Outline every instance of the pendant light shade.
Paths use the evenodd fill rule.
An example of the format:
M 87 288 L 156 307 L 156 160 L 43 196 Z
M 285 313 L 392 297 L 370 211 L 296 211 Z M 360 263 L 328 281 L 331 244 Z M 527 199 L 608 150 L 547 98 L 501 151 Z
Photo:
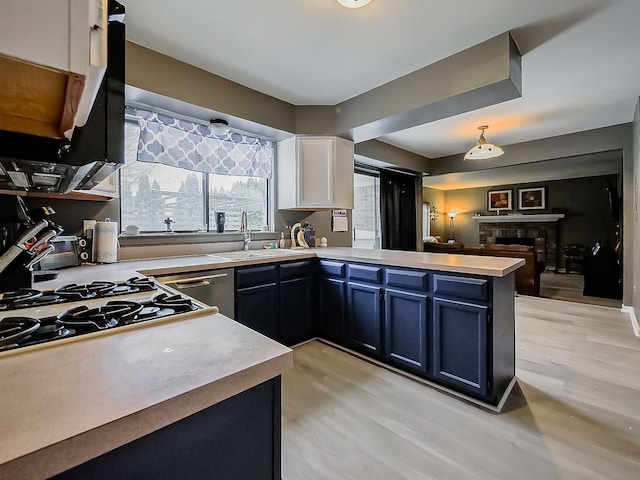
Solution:
M 340 4 L 345 7 L 350 8 L 357 8 L 362 7 L 370 3 L 372 1 L 370 0 L 337 0 L 339 4 Z
M 488 129 L 488 126 L 479 126 L 478 129 L 481 130 L 481 134 L 476 146 L 472 147 L 466 154 L 464 158 L 465 160 L 470 159 L 485 159 L 494 158 L 503 155 L 504 151 L 501 147 L 492 144 L 487 141 L 484 135 L 484 130 Z

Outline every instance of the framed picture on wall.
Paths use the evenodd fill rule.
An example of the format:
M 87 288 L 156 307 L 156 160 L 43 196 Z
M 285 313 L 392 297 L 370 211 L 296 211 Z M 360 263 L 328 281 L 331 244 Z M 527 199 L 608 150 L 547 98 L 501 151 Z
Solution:
M 487 206 L 488 211 L 508 211 L 512 210 L 512 190 L 488 191 L 488 195 Z
M 546 187 L 537 187 L 533 188 L 518 189 L 518 210 L 539 210 L 546 209 Z

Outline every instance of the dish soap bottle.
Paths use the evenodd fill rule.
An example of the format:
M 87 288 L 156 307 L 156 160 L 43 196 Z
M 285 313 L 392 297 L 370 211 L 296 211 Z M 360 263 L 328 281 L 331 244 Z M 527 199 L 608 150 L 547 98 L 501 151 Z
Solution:
M 279 243 L 279 248 L 285 248 L 286 242 L 285 244 L 285 239 L 284 232 L 281 232 L 281 235 Z

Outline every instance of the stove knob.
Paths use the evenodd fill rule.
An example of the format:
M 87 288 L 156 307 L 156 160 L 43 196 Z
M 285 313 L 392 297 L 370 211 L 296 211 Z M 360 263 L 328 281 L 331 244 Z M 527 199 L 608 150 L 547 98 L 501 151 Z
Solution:
M 87 261 L 89 260 L 89 253 L 86 251 L 82 251 L 79 256 L 81 260 L 86 262 Z

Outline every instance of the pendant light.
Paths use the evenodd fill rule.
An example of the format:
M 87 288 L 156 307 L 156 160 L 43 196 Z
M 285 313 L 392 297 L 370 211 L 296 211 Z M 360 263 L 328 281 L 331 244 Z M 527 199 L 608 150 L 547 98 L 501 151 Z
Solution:
M 477 127 L 481 130 L 481 134 L 476 146 L 472 147 L 465 155 L 464 160 L 471 159 L 485 159 L 494 158 L 503 155 L 504 151 L 501 147 L 492 144 L 487 141 L 484 135 L 484 130 L 489 129 L 487 125 Z
M 370 3 L 372 1 L 370 0 L 337 0 L 339 4 L 340 4 L 345 7 L 350 8 L 359 8 L 364 6 Z

